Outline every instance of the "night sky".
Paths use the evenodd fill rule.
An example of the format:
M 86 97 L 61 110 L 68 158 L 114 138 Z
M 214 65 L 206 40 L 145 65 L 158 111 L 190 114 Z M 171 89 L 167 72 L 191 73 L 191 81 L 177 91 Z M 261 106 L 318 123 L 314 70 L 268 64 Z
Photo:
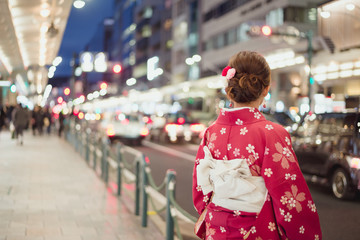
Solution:
M 72 8 L 70 13 L 65 31 L 58 55 L 64 58 L 62 62 L 57 68 L 54 79 L 58 78 L 71 76 L 71 71 L 70 62 L 74 52 L 78 53 L 84 50 L 85 47 L 94 36 L 99 26 L 102 22 L 104 18 L 111 17 L 113 16 L 114 0 L 85 0 L 86 4 L 84 8 L 80 9 Z

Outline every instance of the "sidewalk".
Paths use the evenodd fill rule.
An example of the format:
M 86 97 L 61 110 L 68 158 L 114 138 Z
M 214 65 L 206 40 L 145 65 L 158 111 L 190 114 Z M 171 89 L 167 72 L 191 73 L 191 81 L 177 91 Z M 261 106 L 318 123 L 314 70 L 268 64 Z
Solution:
M 111 240 L 115 239 L 128 240 L 144 239 L 149 240 L 160 240 L 165 238 L 157 227 L 150 220 L 147 228 L 141 227 L 141 219 L 128 209 L 130 199 L 123 196 L 119 198 L 110 193 L 104 184 L 96 175 L 93 170 L 88 167 L 85 162 L 65 140 L 52 136 L 33 137 L 28 131 L 25 135 L 23 146 L 17 145 L 15 140 L 10 140 L 10 133 L 2 131 L 0 135 L 0 240 Z

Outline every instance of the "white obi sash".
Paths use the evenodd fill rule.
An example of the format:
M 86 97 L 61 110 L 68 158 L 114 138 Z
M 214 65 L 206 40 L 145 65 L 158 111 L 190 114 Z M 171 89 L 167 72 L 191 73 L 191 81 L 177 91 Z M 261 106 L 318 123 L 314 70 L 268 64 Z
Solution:
M 212 191 L 214 192 L 212 200 L 214 204 L 228 209 L 249 212 L 254 212 L 259 213 L 265 201 L 267 194 L 267 190 L 265 186 L 264 179 L 260 176 L 252 176 L 248 165 L 245 159 L 217 160 L 213 158 L 210 151 L 206 145 L 203 149 L 205 154 L 204 159 L 201 159 L 199 164 L 196 169 L 197 175 L 197 182 L 201 187 L 203 194 L 205 195 Z

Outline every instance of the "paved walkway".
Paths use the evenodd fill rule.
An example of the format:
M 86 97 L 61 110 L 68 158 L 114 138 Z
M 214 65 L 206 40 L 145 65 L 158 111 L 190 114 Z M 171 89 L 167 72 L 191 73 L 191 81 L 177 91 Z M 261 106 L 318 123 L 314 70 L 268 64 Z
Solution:
M 150 220 L 147 228 L 141 228 L 141 218 L 134 215 L 129 209 L 126 196 L 119 198 L 109 192 L 104 184 L 86 164 L 84 160 L 74 150 L 67 142 L 54 136 L 33 137 L 29 133 L 25 134 L 24 146 L 17 145 L 15 141 L 10 139 L 10 132 L 0 132 L 0 240 L 111 240 L 115 239 L 128 240 L 136 240 L 140 239 L 155 240 L 165 239 L 157 227 Z

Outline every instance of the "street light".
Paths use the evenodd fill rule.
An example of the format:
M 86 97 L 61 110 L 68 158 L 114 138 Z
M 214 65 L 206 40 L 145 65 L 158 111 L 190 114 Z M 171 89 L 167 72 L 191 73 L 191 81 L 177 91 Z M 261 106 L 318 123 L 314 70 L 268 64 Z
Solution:
M 85 1 L 81 0 L 75 0 L 73 4 L 74 7 L 78 9 L 80 9 L 84 7 L 85 5 Z
M 196 54 L 191 57 L 186 58 L 185 63 L 188 65 L 192 65 L 201 61 L 201 59 L 202 59 L 200 55 Z

